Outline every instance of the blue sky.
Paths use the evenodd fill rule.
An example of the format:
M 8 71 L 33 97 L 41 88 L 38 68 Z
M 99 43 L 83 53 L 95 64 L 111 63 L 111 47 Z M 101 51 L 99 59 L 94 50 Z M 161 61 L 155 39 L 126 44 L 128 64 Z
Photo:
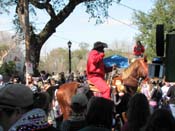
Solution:
M 90 48 L 92 48 L 94 42 L 97 41 L 103 41 L 108 43 L 110 47 L 114 42 L 119 41 L 125 41 L 130 44 L 134 44 L 134 36 L 139 32 L 136 27 L 132 25 L 132 22 L 133 10 L 128 8 L 122 5 L 125 5 L 137 10 L 142 11 L 146 13 L 153 7 L 154 0 L 121 0 L 121 4 L 115 4 L 110 8 L 109 15 L 113 18 L 108 18 L 108 19 L 104 24 L 96 25 L 94 20 L 89 20 L 89 16 L 86 12 L 85 14 L 85 9 L 82 5 L 78 5 L 80 6 L 76 7 L 72 14 L 64 21 L 65 22 L 58 27 L 57 28 L 56 33 L 53 34 L 47 41 L 43 47 L 41 53 L 44 54 L 55 48 L 61 47 L 63 48 L 67 48 L 67 43 L 69 40 L 72 41 L 72 49 L 77 49 L 80 42 L 85 42 L 89 44 L 90 44 Z M 11 20 L 13 18 L 6 15 L 0 15 L 0 30 L 13 32 L 12 27 Z M 37 18 L 38 23 L 40 26 L 44 25 L 44 21 L 41 21 L 45 18 L 46 20 L 46 13 L 43 14 L 45 15 L 40 15 Z

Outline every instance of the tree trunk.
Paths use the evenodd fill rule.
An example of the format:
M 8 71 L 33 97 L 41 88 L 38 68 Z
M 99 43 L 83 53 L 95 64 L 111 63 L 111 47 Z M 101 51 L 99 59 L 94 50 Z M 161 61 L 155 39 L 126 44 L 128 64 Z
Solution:
M 20 23 L 22 26 L 26 39 L 27 42 L 25 42 L 26 50 L 26 68 L 30 67 L 27 65 L 28 63 L 32 64 L 33 72 L 34 75 L 38 75 L 39 72 L 38 69 L 40 57 L 40 52 L 42 47 L 48 38 L 54 33 L 55 33 L 57 27 L 64 22 L 65 19 L 72 13 L 76 6 L 88 0 L 70 0 L 68 4 L 57 14 L 56 15 L 54 9 L 47 1 L 45 4 L 41 4 L 38 2 L 33 0 L 29 0 L 30 2 L 30 3 L 39 8 L 46 9 L 51 18 L 39 34 L 35 34 L 33 29 L 32 26 L 29 21 L 28 10 L 28 3 L 24 3 L 27 1 L 25 0 L 19 0 L 18 3 L 17 8 L 16 10 L 19 17 Z
M 39 71 L 38 68 L 39 64 L 40 56 L 41 47 L 37 40 L 36 41 L 35 37 L 31 37 L 31 39 L 28 52 L 29 54 L 28 58 L 29 56 L 29 62 L 32 64 L 33 68 L 33 74 L 35 75 L 39 75 Z

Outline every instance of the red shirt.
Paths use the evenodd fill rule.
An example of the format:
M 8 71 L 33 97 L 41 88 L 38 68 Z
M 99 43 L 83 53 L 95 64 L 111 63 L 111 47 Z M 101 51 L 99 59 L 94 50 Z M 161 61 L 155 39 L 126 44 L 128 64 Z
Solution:
M 98 51 L 94 50 L 92 50 L 89 54 L 87 64 L 87 77 L 90 78 L 95 76 L 99 77 L 104 78 L 105 74 L 105 67 L 103 61 L 104 55 L 105 57 L 104 53 L 99 53 Z
M 141 56 L 143 54 L 145 50 L 143 45 L 138 45 L 134 46 L 134 55 L 139 56 Z

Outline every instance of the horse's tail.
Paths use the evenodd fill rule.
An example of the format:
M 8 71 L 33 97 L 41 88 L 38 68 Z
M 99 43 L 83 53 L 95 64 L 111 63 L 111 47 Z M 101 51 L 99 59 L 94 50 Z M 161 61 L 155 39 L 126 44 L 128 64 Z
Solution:
M 71 111 L 70 104 L 71 106 L 71 100 L 72 96 L 76 94 L 78 86 L 79 86 L 79 83 L 77 82 L 69 82 L 71 83 L 66 83 L 61 85 L 57 91 L 56 95 L 57 97 L 58 102 L 61 110 L 63 114 L 64 120 L 68 119 L 69 116 Z

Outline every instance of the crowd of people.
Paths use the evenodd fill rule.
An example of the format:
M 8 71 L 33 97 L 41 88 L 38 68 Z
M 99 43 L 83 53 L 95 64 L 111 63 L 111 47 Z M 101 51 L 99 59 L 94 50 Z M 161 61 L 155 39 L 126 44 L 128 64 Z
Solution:
M 115 65 L 109 68 L 105 67 L 103 61 L 104 55 L 104 48 L 107 48 L 107 44 L 99 41 L 93 44 L 95 45 L 89 54 L 87 62 L 87 70 L 82 73 L 71 73 L 67 78 L 64 72 L 60 72 L 58 78 L 53 72 L 51 75 L 42 70 L 39 77 L 34 77 L 30 74 L 26 74 L 26 82 L 22 81 L 19 76 L 13 76 L 8 83 L 3 83 L 3 76 L 0 74 L 0 131 L 34 131 L 38 130 L 49 131 L 175 131 L 175 84 L 162 81 L 152 81 L 150 80 L 140 85 L 140 89 L 133 95 L 131 96 L 126 104 L 126 110 L 120 115 L 117 114 L 116 106 L 114 102 L 110 97 L 110 93 L 111 91 L 109 86 L 104 79 L 105 73 L 113 71 L 116 67 Z M 80 92 L 72 96 L 70 105 L 71 105 L 70 117 L 66 120 L 63 120 L 60 108 L 55 93 L 59 90 L 59 86 L 65 83 L 71 82 L 76 81 L 82 83 L 89 83 L 86 81 L 89 81 L 95 85 L 97 89 L 101 92 L 102 96 L 93 96 L 89 99 L 84 93 Z
M 73 96 L 71 102 L 71 114 L 68 120 L 64 120 L 58 117 L 60 119 L 55 125 L 53 122 L 56 117 L 50 118 L 52 100 L 50 99 L 51 97 L 48 92 L 39 92 L 37 93 L 33 91 L 27 86 L 23 84 L 16 83 L 16 84 L 11 83 L 0 89 L 0 125 L 2 131 L 33 131 L 37 130 L 50 131 L 96 131 L 100 130 L 105 131 L 171 131 L 175 130 L 175 118 L 172 111 L 168 108 L 163 106 L 151 110 L 150 101 L 144 93 L 137 93 L 131 97 L 128 103 L 127 109 L 125 113 L 125 119 L 121 120 L 124 121 L 118 125 L 118 119 L 115 119 L 116 115 L 114 111 L 114 106 L 115 106 L 113 101 L 102 97 L 98 97 L 94 96 L 89 99 L 84 94 L 80 93 Z M 167 98 L 169 93 L 174 86 L 171 86 L 167 93 Z M 174 100 L 170 97 L 170 103 Z
M 163 108 L 161 107 L 169 109 L 172 113 L 175 119 L 175 107 L 174 109 L 175 105 L 175 83 L 173 82 L 169 82 L 161 81 L 158 79 L 153 79 L 149 81 L 148 81 L 145 83 L 141 85 L 141 89 L 140 92 L 144 94 L 147 98 L 149 102 L 150 108 L 152 112 L 156 109 L 159 108 Z

